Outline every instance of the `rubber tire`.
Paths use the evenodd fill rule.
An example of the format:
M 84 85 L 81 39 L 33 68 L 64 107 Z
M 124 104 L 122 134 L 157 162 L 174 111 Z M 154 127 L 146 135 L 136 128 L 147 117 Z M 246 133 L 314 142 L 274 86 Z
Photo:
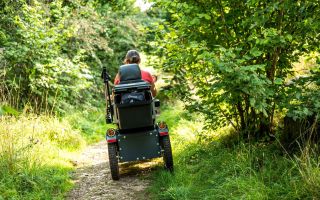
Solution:
M 115 143 L 108 143 L 108 147 L 109 161 L 110 168 L 111 174 L 113 180 L 119 180 L 120 176 L 119 175 L 119 167 L 117 153 L 117 144 Z
M 173 159 L 171 145 L 169 136 L 163 136 L 162 139 L 163 156 L 163 160 L 164 162 L 165 168 L 171 172 L 173 172 Z

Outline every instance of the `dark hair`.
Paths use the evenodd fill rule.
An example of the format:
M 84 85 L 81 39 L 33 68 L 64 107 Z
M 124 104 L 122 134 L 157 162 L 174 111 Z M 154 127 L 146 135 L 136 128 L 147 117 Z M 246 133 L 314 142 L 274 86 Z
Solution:
M 133 64 L 134 63 L 138 64 L 140 61 L 140 57 L 139 53 L 135 50 L 129 50 L 126 55 L 124 62 L 125 63 Z

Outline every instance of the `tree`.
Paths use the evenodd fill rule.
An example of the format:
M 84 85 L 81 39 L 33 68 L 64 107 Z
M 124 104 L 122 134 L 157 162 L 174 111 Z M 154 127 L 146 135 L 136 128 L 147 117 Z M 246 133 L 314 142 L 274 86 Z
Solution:
M 318 50 L 319 45 L 320 15 L 319 1 L 296 1 L 292 0 L 270 1 L 254 0 L 240 1 L 220 0 L 198 1 L 185 1 L 177 0 L 173 1 L 157 0 L 157 5 L 168 12 L 169 18 L 158 28 L 159 38 L 157 45 L 162 47 L 165 53 L 164 70 L 172 72 L 174 76 L 171 83 L 179 85 L 178 91 L 182 97 L 189 102 L 189 108 L 204 113 L 209 124 L 215 128 L 229 123 L 246 137 L 251 137 L 254 132 L 256 137 L 272 133 L 274 129 L 274 118 L 275 112 L 280 112 L 282 108 L 289 105 L 284 105 L 286 95 L 289 91 L 285 88 L 285 81 L 292 68 L 292 63 L 297 61 L 300 56 Z
M 113 1 L 66 1 L 62 0 L 54 1 L 47 1 L 35 0 L 31 1 L 21 0 L 12 2 L 4 0 L 0 2 L 0 90 L 1 96 L 0 101 L 5 101 L 15 107 L 21 108 L 28 104 L 37 112 L 45 110 L 62 112 L 71 105 L 91 105 L 98 99 L 104 99 L 101 95 L 102 87 L 100 77 L 102 66 L 107 66 L 110 73 L 114 75 L 128 49 L 137 47 L 140 35 L 138 28 L 139 24 L 135 17 L 139 10 L 133 11 L 133 5 L 131 0 Z M 124 14 L 130 9 L 130 14 Z

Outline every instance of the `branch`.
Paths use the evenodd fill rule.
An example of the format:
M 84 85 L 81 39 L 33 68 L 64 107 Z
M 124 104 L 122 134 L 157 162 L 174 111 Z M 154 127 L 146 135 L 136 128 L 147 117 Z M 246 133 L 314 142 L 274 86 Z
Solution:
M 233 123 L 231 119 L 229 119 L 229 118 L 222 109 L 221 111 L 222 115 L 228 120 L 226 121 L 230 121 L 229 122 L 235 130 L 239 131 L 238 127 Z

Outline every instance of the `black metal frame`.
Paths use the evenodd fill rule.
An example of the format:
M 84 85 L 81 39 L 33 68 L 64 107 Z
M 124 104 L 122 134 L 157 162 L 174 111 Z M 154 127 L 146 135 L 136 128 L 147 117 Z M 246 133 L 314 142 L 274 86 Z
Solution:
M 130 129 L 123 128 L 119 125 L 120 121 L 114 114 L 119 112 L 118 108 L 122 109 L 126 107 L 126 105 L 118 105 L 116 100 L 112 102 L 111 98 L 116 97 L 111 94 L 109 81 L 111 80 L 110 76 L 107 72 L 106 66 L 103 69 L 101 76 L 105 84 L 106 112 L 106 124 L 114 123 L 114 119 L 118 124 L 118 128 L 115 135 L 113 136 L 106 134 L 106 138 L 108 142 L 109 151 L 110 167 L 113 180 L 119 180 L 119 169 L 118 162 L 126 162 L 149 159 L 163 156 L 166 168 L 172 172 L 173 170 L 173 164 L 170 141 L 167 127 L 159 129 L 161 128 L 155 122 L 155 118 L 152 116 L 153 125 L 147 123 L 140 127 L 133 127 L 132 129 L 132 125 L 127 125 L 124 127 L 131 127 Z M 159 100 L 152 99 L 152 95 L 150 102 L 138 103 L 134 103 L 138 106 L 142 106 L 146 104 L 154 103 L 153 108 L 161 106 Z M 123 89 L 131 89 L 132 85 L 128 84 L 130 86 L 123 85 Z M 147 87 L 142 84 L 138 84 L 141 88 L 145 87 L 150 89 L 150 86 Z M 117 91 L 113 91 L 115 96 Z M 122 89 L 120 86 L 118 89 Z M 126 119 L 130 121 L 130 118 Z
M 101 77 L 103 80 L 105 85 L 105 89 L 106 107 L 106 123 L 109 124 L 113 122 L 113 112 L 111 98 L 110 90 L 109 86 L 109 82 L 111 79 L 110 75 L 107 72 L 107 71 L 106 67 L 103 67 L 102 74 L 101 73 Z

